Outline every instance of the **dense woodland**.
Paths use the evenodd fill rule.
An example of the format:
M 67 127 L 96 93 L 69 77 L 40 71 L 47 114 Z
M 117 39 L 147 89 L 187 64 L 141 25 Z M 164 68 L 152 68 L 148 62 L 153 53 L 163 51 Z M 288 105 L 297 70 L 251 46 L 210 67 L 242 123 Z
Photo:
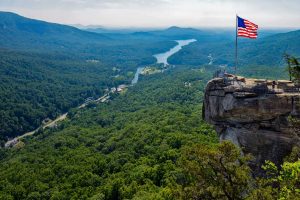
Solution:
M 69 114 L 69 119 L 60 125 L 57 130 L 48 130 L 39 133 L 36 137 L 26 140 L 24 148 L 7 151 L 0 164 L 1 188 L 1 198 L 32 199 L 85 199 L 89 197 L 110 199 L 137 198 L 161 198 L 163 194 L 170 195 L 169 191 L 175 180 L 183 178 L 181 169 L 176 166 L 176 162 L 180 155 L 182 147 L 194 144 L 216 144 L 218 141 L 214 131 L 201 120 L 201 102 L 203 95 L 201 91 L 207 80 L 201 70 L 196 69 L 185 72 L 181 70 L 177 73 L 163 74 L 150 77 L 131 88 L 125 94 L 115 97 L 111 102 L 82 110 L 74 110 Z M 184 87 L 187 81 L 192 82 L 192 87 Z M 18 168 L 19 173 L 15 173 Z
M 229 142 L 220 143 L 215 131 L 201 119 L 204 86 L 221 64 L 230 64 L 231 52 L 227 50 L 232 33 L 172 27 L 166 30 L 131 33 L 91 33 L 67 26 L 28 19 L 11 13 L 0 13 L 0 147 L 9 138 L 37 128 L 47 116 L 53 120 L 57 115 L 68 111 L 68 117 L 56 127 L 39 131 L 32 136 L 24 138 L 13 148 L 8 149 L 0 148 L 0 199 L 87 199 L 100 200 L 137 199 L 271 199 L 300 199 L 299 186 L 300 164 L 298 160 L 300 150 L 295 148 L 280 169 L 270 162 L 265 163 L 266 176 L 262 178 L 254 178 L 248 165 L 251 155 L 242 156 L 239 149 Z M 76 108 L 88 97 L 98 97 L 104 94 L 105 89 L 123 84 L 129 84 L 137 67 L 155 64 L 154 54 L 166 51 L 176 44 L 173 40 L 192 38 L 199 40 L 170 58 L 170 62 L 177 65 L 163 73 L 141 77 L 140 82 L 120 94 L 113 94 L 109 102 L 97 104 L 92 103 L 83 109 Z M 260 78 L 287 78 L 288 74 L 281 62 L 281 49 L 270 49 L 264 52 L 260 58 L 254 57 L 253 46 L 245 44 L 247 52 L 251 52 L 241 63 L 238 74 Z M 282 44 L 299 36 L 297 31 L 279 37 L 269 36 L 253 45 L 269 48 L 267 44 L 278 41 Z M 296 43 L 287 45 L 296 57 L 299 52 Z M 209 53 L 215 58 L 215 65 L 207 65 Z M 247 60 L 253 60 L 247 67 L 243 65 Z
M 282 197 L 286 199 L 294 199 L 300 197 L 296 189 L 299 185 L 299 161 L 293 164 L 296 160 L 297 150 L 289 159 L 281 174 L 271 162 L 265 166 L 269 173 L 269 177 L 265 179 L 252 179 L 247 162 L 251 158 L 247 156 L 243 157 L 235 146 L 227 142 L 218 144 L 218 138 L 214 130 L 201 119 L 201 104 L 203 97 L 203 89 L 210 73 L 207 68 L 181 67 L 160 74 L 144 77 L 139 84 L 131 88 L 127 92 L 115 97 L 110 102 L 97 105 L 91 104 L 88 109 L 73 109 L 67 120 L 63 122 L 55 129 L 47 129 L 24 141 L 15 148 L 10 150 L 2 150 L 0 166 L 0 199 L 246 199 L 272 199 Z M 273 188 L 271 184 L 278 184 L 279 188 Z M 259 185 L 257 190 L 253 185 Z
M 105 88 L 124 83 L 129 83 L 137 67 L 154 64 L 156 60 L 152 55 L 166 51 L 176 44 L 174 40 L 194 38 L 198 41 L 188 46 L 170 58 L 169 62 L 173 64 L 200 66 L 209 62 L 207 55 L 212 54 L 215 64 L 230 64 L 233 53 L 229 50 L 232 36 L 231 32 L 224 30 L 200 30 L 189 28 L 172 27 L 168 29 L 155 31 L 127 33 L 117 32 L 94 33 L 81 30 L 68 26 L 29 19 L 12 13 L 0 12 L 0 85 L 1 89 L 0 102 L 1 113 L 0 126 L 0 147 L 9 138 L 31 131 L 38 127 L 45 118 L 53 119 L 59 114 L 77 106 L 88 97 L 96 97 L 103 94 Z M 267 36 L 254 45 L 260 45 L 262 49 L 270 49 L 263 54 L 265 63 L 272 63 L 274 56 L 281 59 L 280 53 L 284 49 L 280 48 L 275 55 L 266 44 L 273 43 L 280 45 L 288 41 L 287 49 L 297 56 L 298 50 L 296 41 L 290 44 L 291 38 L 298 37 L 298 31 L 276 36 Z M 253 53 L 247 54 L 248 50 L 240 49 L 248 57 L 241 56 L 241 65 L 245 60 L 249 63 L 256 63 L 240 69 L 239 73 L 254 76 L 267 75 L 271 77 L 278 77 L 285 73 L 281 65 L 272 66 L 271 75 L 268 64 L 262 67 L 261 63 L 257 63 Z M 253 52 L 253 45 L 247 44 L 242 44 Z M 264 35 L 271 35 L 267 31 Z
M 0 85 L 1 89 L 0 104 L 1 115 L 0 126 L 1 126 L 0 135 L 3 141 L 8 137 L 12 137 L 37 128 L 46 117 L 53 119 L 60 114 L 67 111 L 71 108 L 76 107 L 88 97 L 97 97 L 103 94 L 105 88 L 109 88 L 120 83 L 124 83 L 128 77 L 120 78 L 117 80 L 110 77 L 117 73 L 113 71 L 111 65 L 106 65 L 102 63 L 91 63 L 74 58 L 70 58 L 65 56 L 47 55 L 40 55 L 10 51 L 3 51 L 0 51 Z
M 58 115 L 78 106 L 88 97 L 98 97 L 103 95 L 105 89 L 117 86 L 121 84 L 129 84 L 133 78 L 137 66 L 144 66 L 155 62 L 153 54 L 165 51 L 173 46 L 176 42 L 160 38 L 140 38 L 139 40 L 124 36 L 111 35 L 110 37 L 83 31 L 71 27 L 23 18 L 14 14 L 0 12 L 0 84 L 1 91 L 0 100 L 0 147 L 9 139 L 35 129 L 47 118 L 55 119 Z
M 53 119 L 60 114 L 83 103 L 86 98 L 91 97 L 97 97 L 101 96 L 106 88 L 116 87 L 121 84 L 129 84 L 133 78 L 135 71 L 138 66 L 143 66 L 156 62 L 152 54 L 161 51 L 167 50 L 176 43 L 171 41 L 167 42 L 161 42 L 153 41 L 153 43 L 140 41 L 132 41 L 125 44 L 119 41 L 119 44 L 115 44 L 108 46 L 98 46 L 99 50 L 95 50 L 84 55 L 80 52 L 71 53 L 61 52 L 42 52 L 38 53 L 33 50 L 16 50 L 0 49 L 0 84 L 1 90 L 0 101 L 1 115 L 0 124 L 1 128 L 0 133 L 0 146 L 9 138 L 31 131 L 37 128 L 45 118 Z M 94 49 L 98 49 L 95 47 L 88 47 Z

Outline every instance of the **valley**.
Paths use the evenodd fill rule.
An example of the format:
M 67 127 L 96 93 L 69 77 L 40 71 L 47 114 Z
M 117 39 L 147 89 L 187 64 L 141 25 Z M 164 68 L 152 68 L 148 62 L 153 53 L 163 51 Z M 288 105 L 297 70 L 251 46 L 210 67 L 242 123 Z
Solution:
M 55 200 L 83 199 L 92 200 L 112 200 L 131 199 L 135 200 L 216 199 L 220 200 L 239 199 L 281 199 L 292 200 L 300 198 L 299 187 L 300 164 L 298 147 L 292 148 L 298 139 L 299 122 L 290 115 L 299 111 L 297 95 L 274 94 L 275 85 L 284 83 L 288 90 L 297 85 L 291 82 L 277 80 L 299 77 L 295 71 L 299 68 L 298 57 L 300 53 L 299 32 L 282 29 L 261 32 L 262 37 L 254 41 L 239 40 L 238 74 L 230 75 L 234 68 L 234 35 L 231 30 L 220 28 L 184 28 L 173 26 L 167 28 L 128 30 L 84 27 L 80 29 L 72 26 L 27 18 L 11 12 L 0 12 L 0 199 L 32 200 L 44 199 Z M 273 132 L 272 140 L 255 142 L 253 131 L 259 131 L 263 134 Z M 235 84 L 226 85 L 229 80 L 215 76 L 220 70 L 244 87 Z M 293 137 L 287 145 L 282 143 L 288 140 L 277 132 L 288 130 Z M 271 94 L 270 103 L 266 95 L 259 92 L 265 85 Z M 226 139 L 240 138 L 236 145 Z M 287 61 L 285 53 L 296 56 Z
M 18 143 L 22 138 L 34 135 L 36 133 L 40 130 L 42 130 L 46 128 L 52 128 L 56 126 L 59 121 L 65 120 L 68 114 L 68 112 L 59 116 L 55 119 L 52 122 L 52 120 L 48 123 L 42 124 L 41 126 L 34 130 L 12 139 L 8 140 L 4 145 L 5 148 L 12 147 L 18 144 Z M 118 93 L 122 92 L 123 88 L 127 88 L 129 86 L 127 85 L 121 85 L 114 88 L 108 89 L 106 90 L 110 90 L 109 92 L 98 98 L 92 101 L 93 97 L 89 97 L 86 99 L 92 99 L 88 101 L 87 100 L 77 108 L 81 109 L 84 108 L 90 104 L 93 103 L 103 103 L 107 102 L 110 98 L 110 94 L 113 93 L 111 94 L 118 92 Z M 187 45 L 196 40 L 180 40 L 176 46 L 169 51 L 165 53 L 155 55 L 153 56 L 157 58 L 157 64 L 160 64 L 160 58 L 164 57 L 163 59 L 165 60 L 164 67 L 166 68 L 168 64 L 167 59 L 174 54 L 181 50 L 182 47 Z M 144 68 L 139 66 L 134 76 L 134 78 L 131 82 L 132 85 L 137 84 L 139 79 L 139 75 L 143 73 Z M 159 55 L 158 57 L 156 56 Z

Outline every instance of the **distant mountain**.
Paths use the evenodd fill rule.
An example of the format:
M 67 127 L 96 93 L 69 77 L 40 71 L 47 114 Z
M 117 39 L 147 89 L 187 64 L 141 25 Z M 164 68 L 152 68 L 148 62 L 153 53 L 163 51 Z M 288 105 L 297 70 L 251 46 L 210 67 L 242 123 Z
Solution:
M 194 38 L 202 42 L 218 42 L 226 40 L 231 37 L 233 33 L 227 30 L 226 31 L 222 30 L 211 30 L 207 29 L 201 30 L 193 28 L 184 28 L 173 26 L 166 29 L 150 30 L 152 29 L 117 29 L 95 28 L 89 28 L 84 30 L 97 33 L 100 33 L 108 37 L 115 39 L 132 39 L 153 40 L 151 39 L 160 40 L 175 40 L 190 39 Z
M 97 27 L 98 28 L 94 27 L 87 27 L 85 28 L 81 28 L 82 30 L 96 33 L 110 33 L 117 34 L 115 33 L 124 34 L 131 34 L 137 32 L 142 32 L 151 31 L 147 29 L 127 28 L 122 28 L 116 29 L 118 28 L 111 29 L 113 28 Z
M 186 28 L 182 28 L 174 26 L 167 29 L 153 32 L 154 34 L 158 35 L 177 40 L 186 39 L 196 39 L 199 43 L 203 44 L 210 43 L 218 43 L 227 41 L 231 39 L 232 37 L 232 32 L 228 30 L 218 29 L 206 29 Z
M 98 25 L 89 25 L 75 24 L 69 24 L 69 25 L 79 29 L 84 29 L 82 30 L 90 29 L 94 29 L 103 28 L 104 30 L 105 27 Z
M 238 47 L 239 59 L 239 64 L 245 66 L 256 65 L 275 66 L 279 66 L 284 65 L 284 61 L 283 57 L 284 53 L 286 53 L 297 56 L 300 56 L 300 30 L 285 33 L 275 34 L 260 38 L 256 40 L 244 39 L 243 38 L 239 39 Z M 233 66 L 235 58 L 235 44 L 234 37 L 231 38 L 222 42 L 212 43 L 206 43 L 206 44 L 199 42 L 194 43 L 186 47 L 181 51 L 170 58 L 169 62 L 173 64 L 184 64 L 197 65 L 206 64 L 209 62 L 208 55 L 212 55 L 215 64 L 225 64 Z
M 161 33 L 164 33 L 170 35 L 172 34 L 173 35 L 187 34 L 194 35 L 199 34 L 203 34 L 204 32 L 197 29 L 191 28 L 183 28 L 175 26 L 171 26 L 173 27 L 170 27 L 165 30 L 161 31 Z
M 204 40 L 211 37 L 212 35 L 212 33 L 206 32 L 201 30 L 190 28 L 182 28 L 174 26 L 163 30 L 161 30 L 150 32 L 156 35 L 170 38 L 178 40 L 179 39 L 192 39 L 192 38 L 200 40 Z
M 285 61 L 284 62 L 283 55 L 286 53 L 296 56 L 300 56 L 300 30 L 296 31 L 285 33 L 277 34 L 266 37 L 260 40 L 250 42 L 250 41 L 245 42 L 240 45 L 241 50 L 241 62 L 246 65 L 248 61 L 249 62 L 253 62 L 259 65 L 283 65 Z
M 209 28 L 198 29 L 194 28 L 183 28 L 175 26 L 173 26 L 163 30 L 157 31 L 153 31 L 152 33 L 157 35 L 177 38 L 186 39 L 194 38 L 198 40 L 199 41 L 204 42 L 208 41 L 211 42 L 228 42 L 228 40 L 231 40 L 235 38 L 235 29 L 223 28 L 225 29 L 219 28 L 213 28 L 215 29 Z M 292 30 L 286 29 L 263 29 L 265 30 L 260 30 L 259 33 L 260 38 L 264 38 L 275 34 L 287 32 Z
M 125 40 L 158 40 L 162 41 L 162 40 L 166 41 L 175 40 L 190 39 L 194 38 L 202 42 L 213 41 L 220 41 L 220 39 L 228 38 L 229 34 L 225 32 L 216 33 L 215 31 L 207 30 L 201 30 L 190 28 L 182 28 L 174 26 L 166 29 L 155 30 L 143 29 L 137 30 L 139 29 L 111 29 L 101 28 L 83 29 L 91 32 L 100 33 L 108 37 L 116 40 L 120 39 Z
M 10 12 L 0 12 L 0 48 L 30 51 L 49 51 L 73 53 L 86 56 L 97 55 L 104 59 L 109 57 L 107 55 L 123 55 L 125 61 L 128 57 L 133 57 L 132 53 L 136 52 L 136 48 L 147 46 L 146 50 L 150 53 L 155 53 L 160 52 L 159 43 L 163 44 L 164 47 L 173 45 L 172 40 L 189 39 L 195 39 L 199 41 L 186 47 L 181 51 L 170 58 L 170 62 L 174 64 L 189 64 L 196 65 L 208 63 L 208 55 L 212 56 L 215 64 L 225 64 L 232 65 L 234 62 L 234 31 L 218 29 L 215 30 L 207 29 L 183 28 L 174 26 L 160 30 L 121 30 L 111 30 L 100 27 L 86 31 L 70 26 L 30 19 Z M 282 56 L 285 52 L 294 55 L 300 55 L 300 31 L 295 31 L 281 34 L 277 34 L 280 30 L 265 30 L 260 32 L 260 38 L 257 40 L 245 40 L 241 39 L 239 43 L 239 62 L 243 65 L 253 64 L 262 65 L 279 65 L 283 64 Z
M 70 26 L 53 23 L 49 23 L 43 21 L 26 18 L 16 14 L 8 12 L 0 12 L 0 47 L 19 49 L 44 49 L 46 50 L 53 49 L 57 50 L 74 48 L 81 43 L 93 43 L 105 40 L 109 40 L 109 37 L 98 34 L 84 31 Z
M 114 31 L 103 28 L 85 28 L 87 29 L 82 29 L 82 30 L 96 33 L 112 33 L 116 31 Z
M 258 35 L 259 33 L 259 38 L 263 38 L 277 34 L 285 33 L 289 32 L 294 31 L 294 29 L 282 28 L 278 28 L 276 29 L 263 29 L 259 30 Z

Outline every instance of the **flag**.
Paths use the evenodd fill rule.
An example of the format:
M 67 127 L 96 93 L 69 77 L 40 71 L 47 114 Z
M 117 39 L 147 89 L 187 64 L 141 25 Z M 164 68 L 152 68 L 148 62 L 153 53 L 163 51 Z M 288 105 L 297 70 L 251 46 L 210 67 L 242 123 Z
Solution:
M 256 39 L 258 35 L 257 33 L 258 27 L 259 26 L 245 19 L 241 18 L 238 15 L 237 17 L 237 36 L 240 37 L 244 37 L 254 39 Z

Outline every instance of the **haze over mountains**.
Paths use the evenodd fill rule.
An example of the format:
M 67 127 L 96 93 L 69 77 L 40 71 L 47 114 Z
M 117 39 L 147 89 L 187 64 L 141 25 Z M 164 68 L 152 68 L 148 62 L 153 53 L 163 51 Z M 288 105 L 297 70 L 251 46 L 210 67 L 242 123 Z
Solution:
M 7 85 L 5 81 L 9 75 L 8 81 L 15 85 L 15 89 L 5 87 L 8 93 L 1 96 L 3 110 L 10 110 L 6 120 L 1 121 L 3 128 L 1 134 L 3 138 L 17 135 L 33 129 L 39 125 L 44 118 L 55 115 L 77 105 L 91 93 L 95 96 L 103 93 L 104 85 L 111 86 L 122 83 L 130 82 L 132 75 L 137 67 L 154 64 L 156 61 L 153 55 L 168 50 L 176 44 L 173 40 L 184 39 L 196 39 L 197 41 L 171 57 L 168 62 L 175 65 L 191 65 L 196 66 L 208 64 L 208 55 L 213 56 L 213 63 L 217 65 L 232 65 L 234 58 L 234 34 L 227 30 L 215 30 L 173 27 L 162 30 L 157 30 L 133 32 L 113 31 L 103 29 L 102 33 L 96 33 L 75 28 L 70 26 L 46 22 L 23 17 L 14 13 L 0 12 L 0 44 L 2 61 L 2 84 Z M 239 61 L 242 66 L 262 65 L 272 67 L 283 66 L 282 55 L 287 52 L 295 56 L 300 55 L 300 31 L 295 31 L 272 35 L 269 30 L 261 34 L 269 35 L 254 41 L 241 40 L 239 44 Z M 74 84 L 74 89 L 80 84 L 83 89 L 67 95 L 63 93 L 64 88 L 58 89 L 52 89 L 61 95 L 62 100 L 51 100 L 53 105 L 59 104 L 67 98 L 64 106 L 54 107 L 47 105 L 49 100 L 44 101 L 44 105 L 38 102 L 45 94 L 47 98 L 57 98 L 46 93 L 47 84 L 51 88 L 53 83 L 57 80 L 68 79 L 69 73 L 65 74 L 67 69 L 72 71 L 72 76 L 76 77 L 85 70 L 90 75 L 81 79 L 69 80 L 69 84 Z M 37 91 L 33 94 L 29 92 L 23 93 L 26 88 L 20 89 L 17 82 L 29 81 L 37 84 L 42 77 L 47 77 L 49 83 L 45 82 L 45 86 L 41 87 L 44 92 Z M 121 70 L 119 80 L 108 81 L 109 76 L 115 74 L 111 70 L 111 64 Z M 28 94 L 37 96 L 37 104 L 21 104 Z M 97 76 L 103 76 L 102 89 L 95 91 Z M 19 102 L 19 107 L 7 100 L 7 95 Z M 39 110 L 40 114 L 37 121 L 33 110 Z M 87 63 L 86 60 L 97 60 L 98 64 Z M 84 87 L 89 87 L 90 93 L 84 92 Z M 10 108 L 15 107 L 23 111 L 17 112 Z M 97 73 L 93 74 L 97 70 L 103 70 L 102 74 Z M 92 68 L 86 68 L 87 65 L 93 65 Z M 87 82 L 87 78 L 96 82 Z M 14 113 L 20 113 L 16 119 Z M 103 66 L 97 69 L 97 64 Z M 75 64 L 77 69 L 71 67 Z M 26 110 L 23 106 L 31 108 Z M 16 98 L 16 94 L 21 97 Z
M 11 12 L 0 12 L 0 199 L 87 199 L 91 200 L 150 199 L 243 199 L 247 196 L 251 199 L 258 199 L 256 195 L 263 191 L 270 200 L 274 196 L 280 197 L 274 183 L 260 186 L 264 181 L 257 180 L 249 175 L 251 171 L 247 164 L 249 158 L 243 156 L 235 146 L 228 142 L 219 144 L 218 136 L 211 126 L 203 122 L 202 113 L 205 86 L 215 72 L 225 65 L 230 73 L 234 62 L 234 47 L 235 37 L 234 30 L 171 27 L 164 29 L 112 30 L 101 27 L 80 27 L 81 29 L 71 26 L 30 19 Z M 286 53 L 300 57 L 300 30 L 288 31 L 278 29 L 259 32 L 259 40 L 239 40 L 239 58 L 238 75 L 260 78 L 285 79 L 287 75 L 282 55 Z M 196 39 L 197 41 L 185 46 L 168 59 L 169 66 L 159 65 L 153 55 L 166 52 L 178 44 L 175 40 Z M 58 118 L 65 113 L 65 119 L 46 128 L 41 128 L 21 139 L 14 138 L 34 130 Z M 136 75 L 140 75 L 138 83 L 132 85 L 132 81 Z M 12 148 L 4 148 L 7 141 L 11 141 Z M 235 182 L 228 181 L 228 171 Z
M 187 48 L 186 51 L 182 51 L 181 54 L 189 54 L 184 61 L 190 64 L 203 64 L 207 62 L 205 58 L 208 54 L 212 54 L 217 64 L 232 64 L 232 53 L 234 45 L 234 30 L 225 30 L 219 29 L 214 30 L 173 27 L 163 30 L 128 32 L 104 29 L 87 29 L 88 31 L 81 30 L 70 26 L 51 23 L 25 18 L 13 13 L 0 12 L 0 43 L 2 48 L 34 50 L 42 51 L 46 49 L 56 51 L 66 51 L 70 53 L 77 51 L 82 53 L 101 54 L 100 50 L 95 50 L 98 48 L 116 45 L 121 42 L 126 44 L 128 40 L 150 40 L 161 41 L 181 39 L 189 39 L 193 38 L 199 41 Z M 255 41 L 246 41 L 242 40 L 239 48 L 241 64 L 251 63 L 268 65 L 267 64 L 275 65 L 282 64 L 280 58 L 284 52 L 299 55 L 299 40 L 296 39 L 299 37 L 299 31 L 292 31 L 287 33 L 275 34 L 283 30 L 266 30 L 259 33 L 259 39 Z M 179 59 L 172 59 L 172 64 L 179 64 L 182 59 L 178 53 Z M 252 55 L 259 50 L 259 57 Z
M 239 57 L 239 64 L 243 66 L 251 65 L 280 66 L 284 65 L 283 55 L 286 53 L 298 56 L 300 55 L 299 47 L 300 43 L 298 39 L 300 35 L 300 31 L 293 31 L 289 32 L 271 35 L 255 40 L 240 40 L 238 47 Z M 186 48 L 182 51 L 170 58 L 170 62 L 180 64 L 184 63 L 188 64 L 195 65 L 205 64 L 205 56 L 208 54 L 203 52 L 209 52 L 213 56 L 215 64 L 221 64 L 234 65 L 234 58 L 235 44 L 232 40 L 230 41 L 226 40 L 218 43 L 210 43 L 206 45 L 199 43 L 195 43 Z

